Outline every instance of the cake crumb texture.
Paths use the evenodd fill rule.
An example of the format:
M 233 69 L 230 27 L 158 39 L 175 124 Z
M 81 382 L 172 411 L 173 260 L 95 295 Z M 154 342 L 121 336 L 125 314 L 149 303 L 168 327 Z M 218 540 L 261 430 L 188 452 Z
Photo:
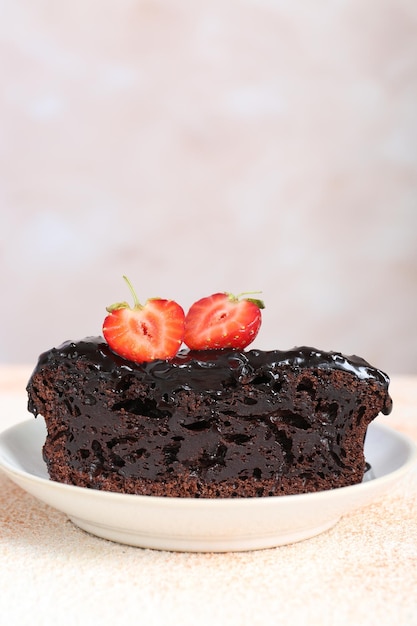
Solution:
M 51 478 L 60 482 L 98 489 L 143 495 L 211 498 L 260 497 L 311 492 L 354 484 L 361 482 L 365 468 L 363 447 L 367 426 L 381 411 L 387 413 L 391 410 L 386 377 L 362 360 L 342 361 L 342 356 L 318 352 L 311 348 L 301 348 L 290 352 L 232 351 L 185 352 L 172 362 L 160 361 L 144 365 L 134 365 L 113 354 L 99 337 L 75 343 L 69 342 L 42 355 L 28 386 L 30 410 L 45 417 L 48 433 L 43 452 Z

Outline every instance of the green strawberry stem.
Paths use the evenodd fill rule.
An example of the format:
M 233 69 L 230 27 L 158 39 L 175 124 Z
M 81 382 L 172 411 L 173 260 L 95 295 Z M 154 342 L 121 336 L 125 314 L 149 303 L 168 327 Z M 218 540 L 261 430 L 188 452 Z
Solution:
M 260 291 L 253 291 L 249 292 L 242 292 L 237 295 L 236 296 L 230 293 L 227 294 L 230 300 L 234 302 L 239 301 L 239 299 L 243 296 L 258 294 L 263 293 Z M 254 304 L 260 309 L 265 309 L 265 305 L 263 301 L 259 299 L 254 298 L 250 298 L 244 297 L 245 300 Z
M 143 307 L 140 303 L 137 296 L 135 291 L 129 279 L 123 274 L 123 278 L 127 284 L 133 298 L 134 304 L 134 309 L 143 309 Z M 113 311 L 118 310 L 124 308 L 131 308 L 129 304 L 125 301 L 121 302 L 117 302 L 105 308 L 110 313 Z
M 130 281 L 127 277 L 128 276 L 123 275 L 123 278 L 127 284 L 132 295 L 134 303 L 134 308 L 143 308 L 139 301 L 135 291 Z

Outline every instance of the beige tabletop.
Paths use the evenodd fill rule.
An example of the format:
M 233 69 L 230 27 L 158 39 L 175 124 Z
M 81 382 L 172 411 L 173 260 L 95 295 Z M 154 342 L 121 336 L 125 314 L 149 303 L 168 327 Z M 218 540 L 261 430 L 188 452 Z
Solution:
M 217 625 L 297 624 L 308 625 L 417 625 L 417 469 L 415 465 L 389 495 L 343 518 L 329 531 L 306 541 L 273 549 L 238 553 L 177 553 L 136 548 L 96 538 L 77 528 L 61 513 L 40 502 L 0 473 L 0 623 L 7 625 L 91 624 L 192 625 L 210 624 Z M 0 367 L 0 431 L 28 418 L 24 389 L 31 367 Z M 377 419 L 417 441 L 417 377 L 393 377 L 390 389 L 394 404 L 393 415 Z

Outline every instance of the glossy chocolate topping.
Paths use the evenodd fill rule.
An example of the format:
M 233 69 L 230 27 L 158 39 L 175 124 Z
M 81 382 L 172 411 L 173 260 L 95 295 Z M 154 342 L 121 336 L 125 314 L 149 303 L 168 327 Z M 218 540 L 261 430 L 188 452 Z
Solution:
M 333 369 L 345 371 L 362 380 L 374 380 L 388 390 L 389 378 L 384 372 L 375 368 L 362 358 L 355 356 L 346 356 L 337 352 L 327 352 L 304 346 L 285 351 L 279 350 L 264 351 L 252 349 L 248 351 L 224 350 L 191 351 L 181 350 L 173 360 L 157 360 L 147 363 L 138 364 L 124 359 L 113 352 L 102 337 L 88 337 L 80 341 L 67 341 L 60 346 L 43 353 L 40 357 L 34 373 L 57 358 L 78 359 L 83 357 L 98 370 L 113 374 L 116 380 L 119 375 L 131 371 L 145 382 L 152 384 L 161 394 L 166 393 L 170 394 L 180 389 L 193 391 L 199 393 L 221 394 L 223 390 L 236 382 L 247 383 L 263 378 L 265 383 L 272 386 L 278 377 L 281 366 L 290 366 L 300 370 L 307 368 L 329 370 Z M 383 412 L 389 414 L 393 405 L 388 393 Z

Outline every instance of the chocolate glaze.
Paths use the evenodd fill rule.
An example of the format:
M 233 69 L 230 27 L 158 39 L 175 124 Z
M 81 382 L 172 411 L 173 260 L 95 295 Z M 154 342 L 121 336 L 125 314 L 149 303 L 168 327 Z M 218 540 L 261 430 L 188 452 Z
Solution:
M 57 358 L 77 359 L 84 357 L 99 370 L 114 374 L 116 378 L 122 373 L 129 371 L 141 376 L 142 380 L 151 382 L 161 393 L 171 393 L 180 389 L 193 391 L 197 393 L 222 393 L 223 389 L 234 382 L 247 383 L 263 376 L 266 383 L 274 383 L 281 367 L 287 365 L 297 369 L 314 368 L 326 370 L 335 369 L 347 372 L 362 380 L 372 379 L 383 385 L 387 390 L 390 380 L 386 374 L 358 356 L 347 356 L 337 352 L 328 352 L 305 346 L 285 351 L 279 350 L 264 351 L 252 349 L 248 351 L 222 350 L 191 351 L 181 350 L 173 360 L 155 360 L 151 362 L 138 364 L 124 359 L 113 352 L 102 337 L 88 337 L 80 341 L 67 341 L 58 347 L 45 352 L 40 356 L 35 372 Z M 392 408 L 392 399 L 388 396 L 383 412 L 388 415 Z

